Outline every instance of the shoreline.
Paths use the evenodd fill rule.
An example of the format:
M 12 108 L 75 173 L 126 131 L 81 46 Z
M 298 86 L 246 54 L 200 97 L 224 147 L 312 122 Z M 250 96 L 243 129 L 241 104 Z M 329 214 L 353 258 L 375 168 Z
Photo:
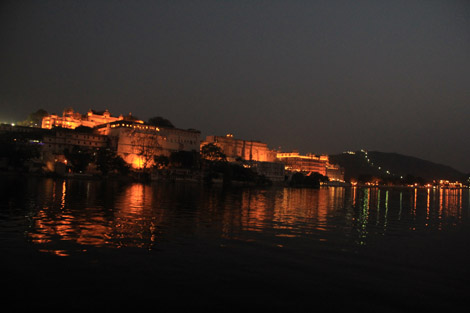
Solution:
M 125 182 L 148 183 L 158 182 L 175 183 L 193 183 L 217 186 L 244 187 L 276 187 L 299 188 L 305 188 L 314 189 L 334 187 L 349 188 L 392 188 L 415 189 L 447 189 L 451 190 L 470 189 L 470 186 L 455 187 L 439 186 L 418 186 L 396 185 L 373 185 L 361 184 L 339 183 L 324 183 L 319 186 L 297 185 L 292 185 L 287 182 L 282 181 L 273 181 L 268 184 L 257 184 L 256 182 L 232 181 L 229 183 L 225 183 L 222 181 L 214 181 L 211 183 L 207 183 L 202 179 L 198 180 L 192 179 L 173 178 L 158 179 L 142 178 L 134 177 L 134 175 L 110 175 L 104 176 L 100 175 L 75 173 L 72 175 L 61 175 L 53 173 L 39 173 L 12 171 L 0 171 L 0 177 L 19 177 L 17 178 L 26 177 L 47 178 L 67 180 L 71 179 L 76 180 L 105 181 L 118 181 Z

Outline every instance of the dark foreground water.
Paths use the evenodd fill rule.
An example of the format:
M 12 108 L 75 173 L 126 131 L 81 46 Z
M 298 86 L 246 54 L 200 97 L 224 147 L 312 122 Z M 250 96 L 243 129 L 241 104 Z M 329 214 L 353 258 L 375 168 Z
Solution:
M 0 177 L 0 243 L 2 296 L 2 306 L 15 305 L 7 312 L 37 309 L 52 311 L 110 311 L 122 310 L 167 312 L 200 308 L 218 312 L 279 309 L 298 312 L 414 312 L 422 310 L 439 309 L 454 313 L 469 300 L 470 257 L 469 190 L 400 189 L 396 188 L 346 188 L 332 187 L 316 190 L 309 189 L 267 188 L 262 189 L 209 187 L 190 183 L 164 184 L 125 184 L 113 182 Z

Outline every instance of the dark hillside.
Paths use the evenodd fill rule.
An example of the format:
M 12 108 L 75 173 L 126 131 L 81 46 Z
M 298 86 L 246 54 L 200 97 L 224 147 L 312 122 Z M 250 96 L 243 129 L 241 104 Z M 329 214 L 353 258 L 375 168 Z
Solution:
M 361 151 L 353 153 L 346 153 L 334 155 L 330 155 L 330 161 L 345 168 L 345 179 L 349 180 L 352 178 L 357 179 L 361 176 L 365 176 L 397 178 L 415 177 L 419 177 L 428 182 L 434 180 L 445 179 L 453 181 L 465 179 L 465 174 L 451 167 L 444 165 L 435 163 L 414 157 L 393 153 L 388 153 L 376 151 Z

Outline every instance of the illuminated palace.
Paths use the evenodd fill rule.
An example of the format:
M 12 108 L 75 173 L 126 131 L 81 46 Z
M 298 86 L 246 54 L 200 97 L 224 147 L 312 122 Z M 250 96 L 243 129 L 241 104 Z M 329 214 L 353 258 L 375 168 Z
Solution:
M 231 133 L 225 136 L 207 136 L 200 146 L 210 143 L 212 143 L 219 147 L 226 156 L 228 161 L 231 162 L 235 161 L 239 158 L 248 161 L 271 162 L 276 162 L 276 152 L 270 150 L 266 144 L 259 141 L 249 140 L 235 139 Z
M 263 143 L 259 141 L 249 140 L 235 139 L 231 133 L 225 136 L 207 136 L 205 140 L 201 143 L 201 147 L 207 144 L 211 143 L 219 147 L 226 156 L 229 162 L 233 162 L 244 161 L 244 166 L 252 168 L 255 172 L 268 178 L 273 181 L 283 181 L 285 176 L 284 164 L 280 162 L 276 158 L 276 152 L 268 148 L 267 144 Z
M 289 153 L 282 153 L 269 149 L 266 143 L 255 140 L 247 140 L 237 139 L 231 134 L 224 136 L 208 136 L 201 142 L 201 132 L 193 129 L 182 129 L 150 125 L 129 115 L 125 116 L 113 117 L 108 110 L 102 111 L 89 110 L 86 114 L 81 114 L 70 108 L 65 110 L 61 116 L 51 114 L 42 119 L 42 129 L 56 129 L 52 133 L 44 136 L 43 155 L 49 160 L 57 160 L 64 159 L 62 152 L 73 148 L 86 149 L 109 148 L 113 150 L 135 169 L 141 169 L 150 168 L 154 163 L 154 157 L 159 155 L 170 156 L 172 152 L 181 151 L 200 151 L 200 147 L 206 144 L 211 143 L 219 147 L 226 156 L 229 162 L 243 162 L 243 166 L 250 167 L 257 172 L 273 180 L 283 180 L 286 173 L 301 172 L 308 174 L 315 172 L 327 176 L 332 180 L 342 181 L 344 176 L 341 168 L 329 162 L 328 156 L 324 155 L 318 156 L 310 154 L 304 155 L 295 152 Z M 72 130 L 82 126 L 92 128 L 92 131 L 77 132 Z
M 108 110 L 100 112 L 90 110 L 83 115 L 71 109 L 65 109 L 62 116 L 52 114 L 43 118 L 42 128 L 49 129 L 56 127 L 54 132 L 44 137 L 42 149 L 43 158 L 49 160 L 65 160 L 63 154 L 65 150 L 75 148 L 84 149 L 111 148 L 129 164 L 135 169 L 150 168 L 154 163 L 154 156 L 162 155 L 169 156 L 176 151 L 199 151 L 200 143 L 200 131 L 191 129 L 187 130 L 175 128 L 158 127 L 144 123 L 144 121 L 136 119 L 132 115 L 115 117 L 111 116 Z M 85 132 L 70 131 L 80 126 L 91 127 L 93 132 L 83 131 Z
M 122 120 L 96 126 L 95 130 L 97 134 L 104 135 L 109 138 L 111 148 L 115 150 L 124 160 L 135 168 L 147 168 L 154 165 L 154 156 L 163 155 L 170 156 L 172 152 L 179 151 L 199 151 L 200 137 L 200 131 L 192 129 L 187 130 L 174 128 L 159 127 L 142 123 Z
M 205 140 L 201 143 L 201 147 L 208 143 L 212 143 L 219 147 L 226 156 L 228 161 L 233 162 L 239 160 L 251 161 L 253 169 L 269 173 L 265 176 L 278 177 L 283 176 L 287 173 L 302 172 L 308 175 L 311 173 L 316 172 L 328 177 L 331 181 L 344 181 L 344 170 L 337 165 L 330 163 L 327 155 L 322 155 L 318 156 L 313 154 L 301 155 L 297 152 L 281 153 L 274 150 L 270 150 L 266 144 L 259 141 L 235 139 L 231 133 L 225 136 L 207 136 Z M 282 171 L 278 169 L 280 164 L 282 168 Z
M 344 170 L 337 165 L 329 163 L 329 157 L 326 155 L 315 155 L 313 154 L 301 155 L 297 152 L 292 152 L 290 153 L 277 153 L 277 158 L 285 164 L 286 171 L 295 172 L 303 172 L 307 174 L 307 175 L 314 172 L 320 173 L 321 175 L 328 176 L 329 179 L 333 181 L 344 181 Z
M 133 120 L 140 123 L 144 123 L 143 122 L 132 117 L 131 113 L 127 116 L 120 115 L 119 117 L 113 117 L 108 110 L 100 112 L 96 111 L 90 109 L 87 113 L 82 115 L 78 112 L 76 112 L 71 108 L 69 108 L 64 110 L 62 115 L 50 114 L 44 117 L 42 121 L 42 128 L 51 129 L 54 127 L 59 127 L 71 129 L 74 129 L 80 126 L 90 127 L 91 128 L 95 127 L 99 125 L 117 121 L 126 120 Z

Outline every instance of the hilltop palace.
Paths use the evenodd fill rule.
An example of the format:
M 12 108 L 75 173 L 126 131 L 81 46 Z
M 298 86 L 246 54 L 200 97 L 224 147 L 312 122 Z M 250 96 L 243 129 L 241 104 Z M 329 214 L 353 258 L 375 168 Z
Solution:
M 42 157 L 50 170 L 54 170 L 58 163 L 67 163 L 63 151 L 75 149 L 85 149 L 90 150 L 106 148 L 112 150 L 134 169 L 149 168 L 155 164 L 153 156 L 158 155 L 170 156 L 173 152 L 182 151 L 194 151 L 199 152 L 201 147 L 207 144 L 213 144 L 219 147 L 226 156 L 229 162 L 243 162 L 245 167 L 249 167 L 273 180 L 283 180 L 288 173 L 302 172 L 307 175 L 316 172 L 329 177 L 330 181 L 344 181 L 343 169 L 336 165 L 330 163 L 327 155 L 301 155 L 295 151 L 287 153 L 269 149 L 266 143 L 254 140 L 235 139 L 231 134 L 224 136 L 207 136 L 205 140 L 201 140 L 201 132 L 197 130 L 165 127 L 156 127 L 134 117 L 130 113 L 126 115 L 112 116 L 108 110 L 102 111 L 89 110 L 85 115 L 70 109 L 65 109 L 62 115 L 50 114 L 43 118 L 41 127 L 44 131 L 41 144 L 42 148 Z M 11 131 L 31 131 L 24 127 L 7 125 L 3 124 L 0 128 L 0 132 Z

